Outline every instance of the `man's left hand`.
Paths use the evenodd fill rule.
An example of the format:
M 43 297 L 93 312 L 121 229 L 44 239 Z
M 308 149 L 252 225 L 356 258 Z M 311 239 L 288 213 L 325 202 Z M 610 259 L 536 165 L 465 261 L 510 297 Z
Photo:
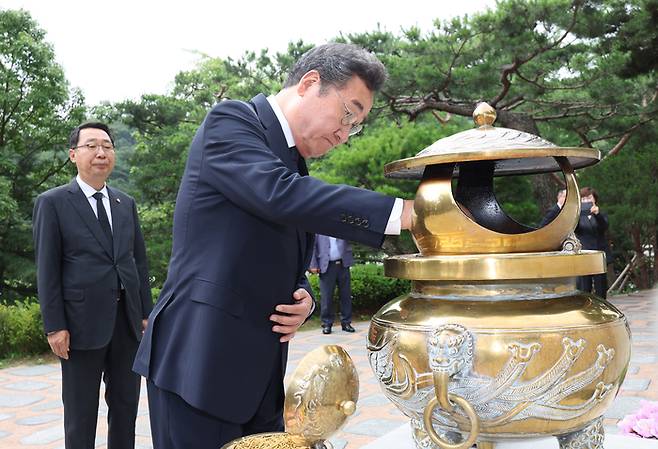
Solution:
M 277 333 L 283 334 L 280 340 L 281 343 L 290 341 L 294 336 L 299 327 L 303 324 L 306 319 L 311 312 L 313 299 L 309 293 L 304 289 L 300 288 L 293 293 L 294 304 L 280 304 L 274 309 L 282 314 L 276 313 L 271 315 L 270 320 L 278 324 L 273 326 L 272 330 Z
M 144 333 L 147 327 L 148 323 L 148 319 L 143 319 L 142 322 L 142 334 Z

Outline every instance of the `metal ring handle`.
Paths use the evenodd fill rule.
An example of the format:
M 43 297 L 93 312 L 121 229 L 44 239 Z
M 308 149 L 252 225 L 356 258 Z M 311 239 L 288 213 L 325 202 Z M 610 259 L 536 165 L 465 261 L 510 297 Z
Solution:
M 469 449 L 476 441 L 479 435 L 480 425 L 480 420 L 472 405 L 466 399 L 448 392 L 448 398 L 453 402 L 464 410 L 471 423 L 471 427 L 469 437 L 460 443 L 454 444 L 443 441 L 433 428 L 432 423 L 432 413 L 434 409 L 440 403 L 436 397 L 432 397 L 428 403 L 424 411 L 423 418 L 425 429 L 432 441 L 442 449 Z

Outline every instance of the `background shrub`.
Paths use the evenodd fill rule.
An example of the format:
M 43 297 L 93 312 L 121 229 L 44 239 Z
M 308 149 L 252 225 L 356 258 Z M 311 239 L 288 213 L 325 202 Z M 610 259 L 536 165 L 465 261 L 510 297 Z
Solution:
M 358 314 L 372 314 L 389 301 L 405 293 L 409 292 L 410 288 L 410 281 L 386 277 L 385 278 L 382 264 L 368 264 L 356 265 L 351 267 L 351 281 L 353 313 Z M 320 302 L 319 275 L 309 275 L 309 280 L 313 289 L 313 292 L 318 303 Z M 338 297 L 338 290 L 336 288 L 333 295 L 336 301 Z M 319 314 L 319 303 L 315 313 Z
M 33 299 L 27 299 L 10 305 L 4 304 L 0 304 L 0 358 L 41 354 L 49 350 L 49 346 L 43 331 L 43 326 L 38 302 Z

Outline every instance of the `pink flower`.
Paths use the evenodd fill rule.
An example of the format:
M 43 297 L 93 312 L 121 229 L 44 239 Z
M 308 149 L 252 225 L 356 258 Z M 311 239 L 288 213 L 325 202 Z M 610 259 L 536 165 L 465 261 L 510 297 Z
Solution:
M 626 416 L 616 424 L 620 430 L 621 434 L 626 435 L 634 435 L 633 428 L 639 419 L 636 416 L 631 414 Z
M 622 435 L 631 435 L 640 436 L 644 438 L 658 438 L 658 402 L 641 401 L 641 408 L 634 414 L 630 414 L 624 417 L 617 425 Z
M 641 436 L 645 438 L 649 438 L 653 437 L 658 436 L 658 427 L 657 422 L 651 419 L 646 418 L 644 419 L 639 419 L 633 427 L 634 432 Z

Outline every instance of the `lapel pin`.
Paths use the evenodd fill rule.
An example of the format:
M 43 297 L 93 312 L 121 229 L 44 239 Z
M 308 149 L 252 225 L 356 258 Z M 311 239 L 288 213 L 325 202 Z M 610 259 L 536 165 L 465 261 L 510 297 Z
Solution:
M 116 198 L 116 202 L 119 203 L 121 202 L 120 198 Z

